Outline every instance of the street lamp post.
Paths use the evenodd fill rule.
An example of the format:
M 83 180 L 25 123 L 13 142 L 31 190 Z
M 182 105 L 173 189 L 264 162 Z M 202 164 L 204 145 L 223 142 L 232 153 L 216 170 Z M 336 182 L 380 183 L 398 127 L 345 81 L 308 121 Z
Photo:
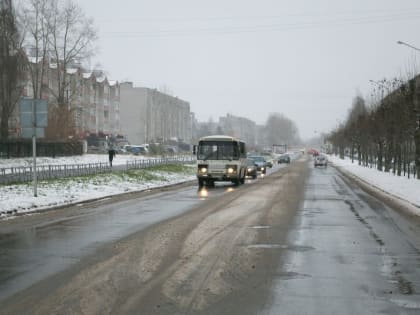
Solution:
M 420 52 L 420 49 L 414 46 L 402 41 L 397 41 L 397 44 L 404 45 L 413 49 Z

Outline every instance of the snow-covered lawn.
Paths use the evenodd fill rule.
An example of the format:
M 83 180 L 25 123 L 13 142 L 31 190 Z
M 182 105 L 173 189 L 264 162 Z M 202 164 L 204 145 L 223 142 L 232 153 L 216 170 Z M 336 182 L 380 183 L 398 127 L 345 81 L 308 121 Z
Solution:
M 47 181 L 38 182 L 37 197 L 34 196 L 32 183 L 0 186 L 0 217 L 18 213 L 25 213 L 73 203 L 129 192 L 145 190 L 152 188 L 174 184 L 195 179 L 195 165 L 178 166 L 167 166 L 163 165 L 154 167 L 150 169 L 132 170 L 127 173 L 118 172 L 98 175 Z M 84 159 L 80 157 L 76 157 L 73 161 L 71 158 L 57 158 L 55 161 L 47 160 L 47 164 L 58 163 L 72 164 L 79 163 L 92 163 L 90 157 Z
M 397 176 L 391 173 L 381 172 L 373 168 L 363 167 L 358 165 L 357 160 L 353 164 L 349 158 L 343 160 L 338 158 L 337 156 L 329 155 L 329 159 L 333 164 L 354 175 L 381 190 L 399 198 L 407 201 L 418 208 L 418 213 L 420 216 L 420 180 L 413 178 L 408 179 L 407 177 Z
M 85 154 L 80 156 L 60 157 L 55 158 L 47 157 L 37 157 L 36 161 L 37 165 L 47 165 L 70 164 L 80 164 L 103 163 L 108 163 L 108 154 Z M 14 159 L 0 159 L 0 168 L 6 168 L 24 166 L 30 166 L 34 163 L 32 158 L 16 158 Z M 114 158 L 113 165 L 125 165 L 127 161 L 137 160 L 141 159 L 150 158 L 154 157 L 147 157 L 139 155 L 117 154 Z

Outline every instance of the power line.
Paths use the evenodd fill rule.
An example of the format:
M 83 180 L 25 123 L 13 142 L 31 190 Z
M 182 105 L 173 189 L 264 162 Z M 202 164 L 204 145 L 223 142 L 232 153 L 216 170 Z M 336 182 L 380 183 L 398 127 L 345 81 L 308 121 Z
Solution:
M 270 24 L 261 25 L 239 26 L 206 27 L 204 28 L 168 30 L 142 31 L 127 31 L 107 32 L 103 33 L 103 36 L 108 37 L 170 37 L 196 35 L 201 35 L 205 34 L 212 35 L 221 35 L 247 33 L 283 31 L 292 30 L 301 30 L 315 28 L 334 27 L 354 25 L 385 23 L 397 21 L 405 21 L 409 20 L 420 19 L 420 11 L 418 12 L 407 12 L 396 14 L 386 15 L 351 17 L 336 17 L 324 20 L 303 22 L 290 23 Z

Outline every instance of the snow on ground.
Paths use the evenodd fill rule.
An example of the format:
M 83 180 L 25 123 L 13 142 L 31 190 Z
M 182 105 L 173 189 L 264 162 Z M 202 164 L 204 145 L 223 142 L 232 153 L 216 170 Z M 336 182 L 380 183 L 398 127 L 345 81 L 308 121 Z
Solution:
M 353 164 L 349 158 L 343 160 L 336 156 L 329 155 L 329 159 L 333 164 L 350 173 L 358 177 L 364 181 L 387 193 L 407 201 L 417 207 L 416 213 L 420 214 L 420 180 L 413 178 L 408 179 L 408 177 L 398 176 L 391 173 L 381 172 L 373 168 L 359 166 L 356 160 Z
M 179 173 L 148 171 L 144 178 L 126 176 L 122 173 L 103 174 L 96 177 L 74 178 L 45 182 L 40 182 L 38 186 L 38 197 L 34 197 L 32 183 L 25 184 L 0 186 L 0 218 L 7 213 L 26 213 L 63 205 L 129 192 L 145 190 L 195 179 L 194 166 L 192 169 Z M 342 160 L 335 156 L 329 156 L 329 160 L 337 166 L 386 192 L 409 202 L 417 207 L 420 216 L 420 180 L 401 177 L 388 173 L 380 172 L 374 169 L 359 166 L 348 159 Z M 51 158 L 37 158 L 37 165 L 60 164 L 74 164 L 104 162 L 108 162 L 108 156 L 103 154 L 87 154 L 82 156 Z M 20 159 L 0 160 L 0 167 L 29 166 L 32 162 L 31 158 Z M 117 155 L 114 161 L 114 165 L 125 164 L 127 160 L 144 158 L 140 156 L 124 155 Z
M 84 201 L 94 199 L 130 192 L 146 190 L 151 188 L 160 187 L 183 182 L 195 179 L 195 167 L 191 166 L 182 172 L 174 172 L 139 170 L 140 176 L 130 176 L 121 172 L 117 172 L 98 175 L 94 177 L 86 177 L 70 178 L 48 181 L 39 181 L 37 189 L 37 197 L 34 197 L 33 183 L 0 186 L 0 218 L 12 214 L 21 214 Z M 81 156 L 52 158 L 37 158 L 37 165 L 60 164 L 75 164 L 105 162 L 109 161 L 107 155 L 98 155 L 89 154 Z M 0 160 L 0 167 L 6 167 L 27 166 L 31 164 L 31 159 L 20 159 Z M 114 161 L 114 165 L 125 164 L 127 160 L 138 159 L 143 157 L 128 155 L 117 155 Z
M 47 157 L 37 157 L 36 162 L 38 166 L 43 165 L 71 164 L 78 164 L 101 163 L 108 163 L 108 154 L 85 154 L 80 156 L 60 157 L 55 158 Z M 0 168 L 5 168 L 25 166 L 31 166 L 33 163 L 33 158 L 17 158 L 13 159 L 0 159 Z M 140 159 L 151 158 L 149 157 L 124 154 L 117 154 L 113 160 L 113 165 L 125 165 L 127 161 L 138 160 Z

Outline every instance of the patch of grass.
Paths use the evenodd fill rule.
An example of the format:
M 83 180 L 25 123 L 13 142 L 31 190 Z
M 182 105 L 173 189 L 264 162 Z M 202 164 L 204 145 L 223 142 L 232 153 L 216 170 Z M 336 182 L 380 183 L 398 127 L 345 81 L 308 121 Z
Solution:
M 154 181 L 168 181 L 163 174 L 155 174 L 159 172 L 191 175 L 195 174 L 196 169 L 190 165 L 176 164 L 168 164 L 166 165 L 157 165 L 142 169 L 131 170 L 124 172 L 105 173 L 94 175 L 88 175 L 73 177 L 59 178 L 55 179 L 39 180 L 38 183 L 41 187 L 50 185 L 52 184 L 64 187 L 68 187 L 74 184 L 91 184 L 98 185 L 107 184 L 112 179 L 117 179 L 121 181 L 143 182 Z M 18 183 L 4 184 L 0 186 L 32 186 L 32 182 L 26 182 L 22 183 Z
M 120 174 L 123 178 L 124 179 L 140 181 L 149 181 L 166 180 L 165 177 L 152 173 L 149 168 L 148 169 L 144 169 L 130 170 L 129 171 L 124 173 L 120 173 Z
M 173 173 L 177 173 L 194 174 L 195 170 L 195 168 L 181 164 L 168 164 L 164 165 L 158 165 L 147 168 L 147 170 L 154 171 L 160 171 Z

